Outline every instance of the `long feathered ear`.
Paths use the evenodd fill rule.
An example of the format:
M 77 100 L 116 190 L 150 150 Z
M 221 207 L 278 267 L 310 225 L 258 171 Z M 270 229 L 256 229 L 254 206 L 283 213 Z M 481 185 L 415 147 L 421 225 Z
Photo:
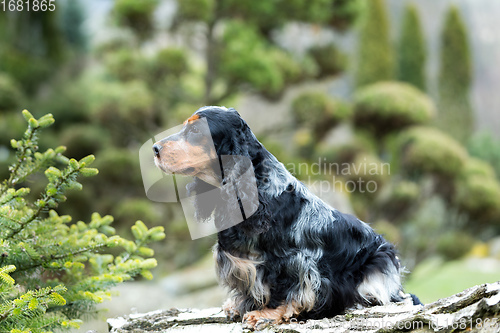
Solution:
M 195 177 L 193 182 L 192 182 L 187 185 L 187 192 L 189 196 L 195 195 L 194 199 L 194 203 L 196 215 L 195 216 L 198 221 L 203 221 L 209 219 L 215 209 L 221 202 L 221 195 L 216 194 L 208 196 L 204 196 L 202 201 L 199 199 L 199 195 L 206 192 L 210 191 L 214 191 L 221 190 L 216 187 L 212 185 L 207 183 L 200 179 Z
M 246 233 L 250 235 L 256 235 L 264 233 L 268 231 L 273 223 L 273 215 L 271 211 L 272 207 L 272 204 L 267 195 L 264 196 L 259 194 L 259 205 L 256 211 L 249 217 L 245 221 L 241 223 L 241 227 L 244 231 Z
M 213 141 L 217 143 L 216 149 L 219 156 L 226 155 L 231 155 L 248 156 L 252 146 L 259 144 L 257 140 L 244 120 L 240 116 L 236 117 L 232 117 L 230 124 L 226 129 L 217 132 L 223 134 Z

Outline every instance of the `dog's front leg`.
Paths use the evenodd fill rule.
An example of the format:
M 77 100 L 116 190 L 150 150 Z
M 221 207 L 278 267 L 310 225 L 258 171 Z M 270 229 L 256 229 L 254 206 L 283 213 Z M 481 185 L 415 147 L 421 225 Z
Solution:
M 228 319 L 229 319 L 233 321 L 237 321 L 241 319 L 241 314 L 239 310 L 239 306 L 237 303 L 236 299 L 233 297 L 229 297 L 224 303 L 222 307 L 223 310 Z
M 287 305 L 282 305 L 274 309 L 269 308 L 265 308 L 262 310 L 257 310 L 246 313 L 243 317 L 243 327 L 247 329 L 254 330 L 261 330 L 271 325 L 277 325 L 289 321 L 292 317 L 297 315 L 298 313 L 297 309 L 293 305 L 289 304 Z

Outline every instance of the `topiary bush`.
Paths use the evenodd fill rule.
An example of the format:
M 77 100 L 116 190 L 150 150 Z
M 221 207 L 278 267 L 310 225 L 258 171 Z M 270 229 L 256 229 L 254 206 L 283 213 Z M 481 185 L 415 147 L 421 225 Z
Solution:
M 378 192 L 386 182 L 390 176 L 390 166 L 388 163 L 384 163 L 377 155 L 370 153 L 361 153 L 356 156 L 347 170 L 349 174 L 343 175 L 346 179 L 356 183 L 356 191 L 363 194 L 370 195 L 378 194 Z
M 425 92 L 426 84 L 425 65 L 427 57 L 427 50 L 421 23 L 417 9 L 414 4 L 410 3 L 405 8 L 398 47 L 398 73 L 397 77 L 401 81 L 409 83 L 421 90 Z
M 355 83 L 358 88 L 367 85 L 380 81 L 391 80 L 394 78 L 395 64 L 394 50 L 391 44 L 390 31 L 390 23 L 387 13 L 386 0 L 373 0 L 364 2 L 367 8 L 361 20 L 358 45 L 358 53 L 357 66 L 355 76 Z
M 149 36 L 154 29 L 152 16 L 158 4 L 158 0 L 144 0 L 140 1 L 132 0 L 115 0 L 114 5 L 113 12 L 119 24 L 130 28 L 142 38 L 145 38 Z
M 148 279 L 153 278 L 150 270 L 156 266 L 156 260 L 152 258 L 154 251 L 147 246 L 150 242 L 162 240 L 165 236 L 162 226 L 149 229 L 140 220 L 132 227 L 133 241 L 117 236 L 112 226 L 113 218 L 93 213 L 89 224 L 82 221 L 73 223 L 70 216 L 57 214 L 58 206 L 66 200 L 65 193 L 71 189 L 81 189 L 82 185 L 77 181 L 80 176 L 95 176 L 98 170 L 89 167 L 95 159 L 91 154 L 77 161 L 63 156 L 64 146 L 39 152 L 37 144 L 39 131 L 55 122 L 51 114 L 35 119 L 26 109 L 23 114 L 29 126 L 21 140 L 11 140 L 11 145 L 16 151 L 16 160 L 9 168 L 10 176 L 0 184 L 0 323 L 2 331 L 15 333 L 28 332 L 38 333 L 69 328 L 78 328 L 81 323 L 80 317 L 96 314 L 96 305 L 111 298 L 108 289 L 139 274 Z M 41 170 L 47 179 L 46 187 L 38 193 L 31 193 L 27 180 Z M 106 249 L 114 247 L 123 248 L 116 256 L 106 253 Z
M 328 132 L 331 128 L 337 125 L 342 121 L 350 117 L 351 113 L 351 109 L 349 105 L 337 99 L 332 98 L 325 94 L 320 92 L 306 92 L 296 97 L 292 103 L 292 114 L 298 126 L 304 126 L 312 130 L 315 140 L 320 141 Z
M 255 28 L 236 21 L 230 21 L 227 25 L 222 40 L 222 47 L 219 47 L 219 64 L 217 70 L 221 77 L 227 82 L 228 88 L 228 93 L 232 92 L 239 87 L 244 87 L 249 88 L 261 94 L 268 99 L 274 99 L 279 98 L 287 85 L 297 81 L 302 73 L 298 63 L 292 57 L 263 38 Z
M 328 20 L 329 25 L 342 32 L 352 24 L 356 22 L 357 18 L 366 10 L 366 2 L 361 0 L 335 0 L 331 2 L 331 8 L 332 6 L 329 22 Z
M 369 130 L 378 137 L 382 137 L 390 133 L 401 130 L 412 125 L 418 125 L 428 123 L 435 115 L 435 106 L 429 97 L 414 87 L 406 83 L 390 82 L 380 82 L 361 89 L 355 94 L 354 101 L 354 121 L 357 127 Z
M 436 120 L 436 125 L 441 129 L 446 132 L 459 141 L 465 143 L 473 132 L 475 119 L 473 106 L 469 97 L 474 74 L 470 46 L 466 24 L 457 6 L 451 5 L 446 13 L 440 38 L 440 65 L 438 77 L 438 102 L 439 110 Z
M 318 73 L 318 77 L 322 78 L 328 76 L 336 75 L 344 71 L 347 66 L 347 57 L 339 51 L 335 44 L 330 44 L 322 46 L 316 46 L 310 49 L 309 53 L 317 64 L 319 69 Z
M 303 77 L 307 75 L 296 60 L 286 53 L 281 50 L 275 50 L 269 53 L 280 70 L 282 74 L 285 86 L 299 82 Z
M 495 172 L 492 166 L 488 163 L 484 161 L 470 156 L 467 160 L 462 170 L 462 177 L 465 178 L 476 176 L 480 176 L 495 181 Z
M 477 220 L 484 219 L 490 219 L 500 213 L 500 185 L 495 176 L 493 168 L 486 162 L 473 158 L 469 158 L 466 162 L 462 170 L 460 177 L 457 181 L 457 186 L 456 201 L 460 208 L 464 210 Z
M 467 254 L 471 249 L 475 243 L 475 239 L 469 233 L 462 231 L 451 231 L 445 233 L 438 239 L 437 250 L 440 254 L 444 256 L 446 260 L 455 260 L 460 258 Z
M 461 172 L 468 157 L 466 150 L 457 142 L 452 138 L 437 129 L 426 127 L 414 127 L 400 134 L 397 140 L 398 142 L 400 162 L 405 169 L 405 173 L 431 173 L 444 176 L 453 179 L 457 177 Z
M 155 78 L 155 82 L 156 81 L 160 80 L 166 76 L 171 75 L 177 78 L 188 71 L 188 63 L 187 58 L 188 56 L 184 50 L 179 48 L 166 48 L 159 51 L 154 58 L 151 64 L 150 69 L 151 75 Z
M 104 62 L 106 66 L 107 70 L 111 75 L 119 80 L 123 81 L 127 81 L 131 80 L 144 78 L 146 70 L 145 62 L 140 55 L 129 49 L 121 49 L 111 53 L 108 53 L 105 57 Z
M 293 141 L 296 153 L 300 156 L 304 158 L 308 159 L 312 157 L 314 153 L 314 148 L 317 142 L 314 140 L 314 136 L 310 129 L 302 128 L 294 132 Z
M 421 189 L 418 183 L 405 180 L 393 180 L 386 186 L 381 194 L 377 199 L 381 213 L 385 218 L 394 223 L 400 223 L 406 220 L 411 212 L 418 206 L 421 193 Z
M 208 22 L 212 18 L 212 14 L 216 5 L 215 0 L 177 0 L 178 10 L 178 20 L 199 21 Z
M 469 141 L 467 147 L 470 155 L 481 159 L 488 162 L 494 169 L 497 177 L 500 177 L 500 139 L 494 138 L 492 134 L 488 132 L 482 132 L 474 135 Z

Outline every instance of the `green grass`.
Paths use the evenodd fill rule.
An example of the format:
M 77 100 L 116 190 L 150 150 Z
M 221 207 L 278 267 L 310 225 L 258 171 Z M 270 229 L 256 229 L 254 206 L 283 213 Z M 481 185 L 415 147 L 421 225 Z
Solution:
M 433 302 L 441 298 L 447 297 L 466 289 L 476 285 L 495 282 L 500 280 L 500 264 L 492 265 L 485 263 L 475 263 L 470 261 L 474 259 L 465 259 L 457 261 L 445 262 L 438 258 L 432 258 L 423 262 L 416 267 L 410 277 L 405 284 L 405 291 L 417 295 L 424 304 Z

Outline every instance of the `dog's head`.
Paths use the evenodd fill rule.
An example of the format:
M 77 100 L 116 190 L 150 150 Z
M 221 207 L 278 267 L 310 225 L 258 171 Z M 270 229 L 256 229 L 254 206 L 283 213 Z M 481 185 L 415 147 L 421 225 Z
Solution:
M 155 164 L 163 171 L 168 174 L 172 173 L 197 177 L 210 184 L 218 186 L 221 181 L 218 156 L 227 155 L 249 156 L 252 145 L 256 144 L 260 145 L 246 123 L 240 116 L 236 110 L 210 106 L 199 109 L 185 121 L 182 130 L 155 143 L 153 147 Z
M 260 145 L 246 123 L 240 116 L 236 110 L 219 107 L 204 107 L 197 111 L 185 121 L 180 131 L 157 142 L 153 145 L 154 159 L 156 166 L 166 173 L 171 174 L 177 174 L 194 177 L 194 181 L 187 185 L 188 196 L 195 194 L 194 201 L 196 212 L 196 219 L 200 221 L 207 220 L 215 209 L 216 214 L 215 225 L 218 230 L 222 230 L 239 223 L 246 217 L 251 216 L 257 209 L 259 205 L 257 182 L 254 172 L 253 163 L 256 159 L 252 157 Z

